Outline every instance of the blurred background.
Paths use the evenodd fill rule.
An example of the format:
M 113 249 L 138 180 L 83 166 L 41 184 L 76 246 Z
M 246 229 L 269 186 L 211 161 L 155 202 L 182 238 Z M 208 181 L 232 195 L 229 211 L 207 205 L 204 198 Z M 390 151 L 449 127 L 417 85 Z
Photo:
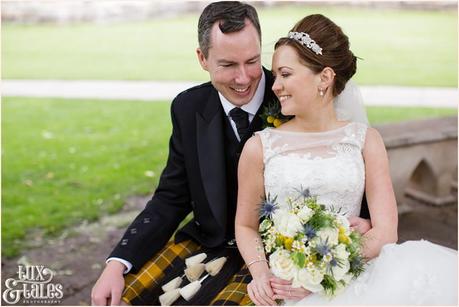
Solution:
M 210 2 L 200 1 L 98 1 L 80 0 L 40 1 L 1 1 L 2 148 L 2 281 L 16 274 L 18 263 L 44 265 L 56 271 L 58 280 L 64 285 L 64 298 L 58 303 L 69 305 L 90 304 L 89 292 L 104 264 L 105 258 L 133 218 L 143 207 L 155 189 L 168 152 L 168 140 L 171 130 L 169 108 L 171 99 L 183 89 L 209 79 L 199 65 L 195 53 L 197 45 L 197 22 L 202 9 Z M 321 12 L 341 26 L 350 39 L 352 52 L 360 58 L 354 81 L 361 86 L 370 123 L 382 132 L 388 150 L 400 214 L 399 227 L 400 241 L 423 238 L 457 249 L 457 144 L 458 62 L 457 1 L 333 1 L 313 2 L 259 1 L 250 3 L 257 7 L 262 29 L 263 65 L 270 70 L 274 43 L 305 15 Z M 18 302 L 27 306 L 31 302 Z

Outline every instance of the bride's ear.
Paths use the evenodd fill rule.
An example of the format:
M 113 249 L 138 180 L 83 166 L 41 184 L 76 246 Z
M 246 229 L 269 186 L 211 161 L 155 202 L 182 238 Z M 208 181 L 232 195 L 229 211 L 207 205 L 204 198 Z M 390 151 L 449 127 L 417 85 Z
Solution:
M 326 90 L 332 86 L 333 84 L 334 79 L 336 75 L 332 68 L 328 67 L 325 67 L 320 73 L 320 88 Z

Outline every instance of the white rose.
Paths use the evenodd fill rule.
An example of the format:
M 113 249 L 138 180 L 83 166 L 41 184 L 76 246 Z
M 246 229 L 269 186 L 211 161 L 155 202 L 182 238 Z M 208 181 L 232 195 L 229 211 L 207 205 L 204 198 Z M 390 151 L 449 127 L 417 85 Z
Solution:
M 279 249 L 269 256 L 269 262 L 272 273 L 276 276 L 283 279 L 287 280 L 291 280 L 295 276 L 297 269 L 294 263 L 290 258 L 290 254 L 288 251 Z
M 282 235 L 290 237 L 294 237 L 297 233 L 303 230 L 303 227 L 300 220 L 298 216 L 285 210 L 277 210 L 273 215 L 274 224 L 276 228 Z
M 291 286 L 296 287 L 301 286 L 306 289 L 314 293 L 322 291 L 323 287 L 321 283 L 323 279 L 323 274 L 318 270 L 314 268 L 304 268 L 299 270 L 296 275 Z
M 350 264 L 348 260 L 342 260 L 340 263 L 335 266 L 332 267 L 332 274 L 335 279 L 335 280 L 339 281 L 339 280 L 343 279 L 348 272 L 350 268 Z
M 314 212 L 313 210 L 306 206 L 303 206 L 298 212 L 297 216 L 298 216 L 303 224 L 308 222 L 311 217 L 313 216 Z
M 343 244 L 338 244 L 332 251 L 335 257 L 339 259 L 348 259 L 348 258 L 350 254 L 346 249 L 346 246 Z
M 328 247 L 329 246 L 333 246 L 337 244 L 338 244 L 338 231 L 337 229 L 328 227 L 328 228 L 323 229 L 319 230 L 316 234 L 317 235 L 316 240 L 318 240 L 321 242 L 327 242 Z

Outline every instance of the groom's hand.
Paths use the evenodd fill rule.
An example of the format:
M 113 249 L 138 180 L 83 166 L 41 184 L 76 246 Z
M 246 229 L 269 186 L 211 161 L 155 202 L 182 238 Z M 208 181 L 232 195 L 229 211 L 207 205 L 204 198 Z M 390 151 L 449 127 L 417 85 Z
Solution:
M 118 261 L 112 259 L 106 266 L 104 270 L 94 286 L 91 293 L 91 304 L 99 306 L 109 306 L 107 305 L 117 306 L 121 304 L 121 298 L 122 292 L 124 288 L 124 280 L 123 273 L 126 268 L 125 265 Z
M 349 217 L 350 227 L 358 232 L 363 235 L 367 232 L 372 228 L 371 221 L 368 219 L 361 218 L 356 216 L 351 216 L 353 217 Z
M 292 287 L 292 282 L 276 277 L 270 279 L 271 286 L 274 292 L 274 299 L 291 300 L 300 300 L 311 294 L 311 292 L 301 287 L 296 288 Z

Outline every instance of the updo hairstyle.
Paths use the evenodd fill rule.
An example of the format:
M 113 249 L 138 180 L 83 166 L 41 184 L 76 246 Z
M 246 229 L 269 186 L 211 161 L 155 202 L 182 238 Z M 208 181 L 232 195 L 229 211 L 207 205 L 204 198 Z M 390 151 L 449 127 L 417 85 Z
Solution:
M 296 24 L 291 30 L 291 32 L 303 32 L 308 34 L 322 49 L 322 54 L 316 54 L 315 52 L 294 39 L 286 37 L 279 39 L 275 45 L 274 49 L 286 45 L 293 47 L 296 51 L 302 63 L 316 73 L 320 73 L 324 68 L 329 67 L 336 73 L 332 90 L 332 94 L 334 98 L 342 92 L 347 82 L 356 73 L 356 61 L 357 59 L 349 48 L 349 41 L 347 36 L 343 33 L 342 29 L 329 19 L 321 14 L 314 14 L 305 17 Z

